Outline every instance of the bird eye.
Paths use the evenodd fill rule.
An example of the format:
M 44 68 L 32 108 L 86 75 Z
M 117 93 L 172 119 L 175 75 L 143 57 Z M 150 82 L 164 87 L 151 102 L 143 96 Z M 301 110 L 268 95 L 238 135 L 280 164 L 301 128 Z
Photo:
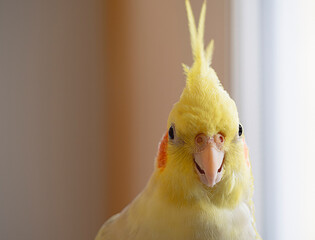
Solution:
M 174 139 L 174 128 L 172 125 L 169 129 L 168 134 L 170 139 Z
M 243 132 L 243 128 L 241 124 L 239 124 L 239 128 L 238 135 L 241 136 Z

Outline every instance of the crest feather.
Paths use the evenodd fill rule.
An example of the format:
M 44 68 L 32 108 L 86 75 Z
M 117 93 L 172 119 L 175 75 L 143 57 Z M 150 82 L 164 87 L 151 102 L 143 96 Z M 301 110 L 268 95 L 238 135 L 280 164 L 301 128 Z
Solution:
M 182 66 L 185 74 L 187 75 L 190 69 L 186 64 L 182 63 Z
M 206 8 L 206 1 L 203 2 L 205 3 L 203 3 L 199 19 L 198 28 L 198 51 L 201 56 L 204 52 L 204 44 L 203 40 L 204 36 L 205 20 Z
M 197 32 L 195 22 L 194 16 L 193 14 L 189 0 L 186 0 L 186 6 L 188 21 L 189 28 L 191 41 L 191 45 L 194 58 L 195 56 L 195 50 L 197 39 Z
M 209 66 L 210 64 L 211 66 L 213 53 L 214 47 L 214 40 L 212 39 L 208 45 L 206 49 L 206 56 L 205 56 Z
M 198 26 L 198 31 L 195 24 L 195 21 L 190 2 L 189 0 L 186 0 L 186 7 L 189 27 L 191 42 L 192 52 L 194 61 L 199 63 L 201 65 L 205 65 L 205 64 L 209 66 L 211 63 L 213 51 L 213 44 L 214 46 L 213 40 L 211 41 L 210 42 L 206 49 L 206 52 L 204 49 L 204 40 L 203 42 L 204 36 L 205 21 L 206 11 L 206 0 L 203 3 L 199 19 Z

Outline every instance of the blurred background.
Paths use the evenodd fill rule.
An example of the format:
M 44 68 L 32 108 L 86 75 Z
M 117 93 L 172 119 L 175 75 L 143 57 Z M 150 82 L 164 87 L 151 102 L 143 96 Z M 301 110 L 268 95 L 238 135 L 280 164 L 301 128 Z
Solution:
M 153 164 L 160 138 L 165 133 L 168 114 L 174 103 L 178 100 L 185 83 L 181 63 L 191 64 L 192 60 L 184 0 L 167 1 L 125 0 L 70 0 L 44 1 L 0 0 L 0 238 L 5 240 L 64 239 L 93 239 L 101 225 L 108 217 L 122 209 L 143 189 L 153 170 Z M 259 231 L 264 239 L 314 239 L 315 231 L 313 220 L 315 212 L 315 150 L 314 146 L 315 122 L 315 75 L 314 71 L 315 55 L 315 0 L 207 0 L 206 40 L 215 39 L 215 48 L 213 65 L 224 87 L 236 101 L 250 150 L 255 186 L 256 219 Z M 195 16 L 199 15 L 203 0 L 191 0 Z

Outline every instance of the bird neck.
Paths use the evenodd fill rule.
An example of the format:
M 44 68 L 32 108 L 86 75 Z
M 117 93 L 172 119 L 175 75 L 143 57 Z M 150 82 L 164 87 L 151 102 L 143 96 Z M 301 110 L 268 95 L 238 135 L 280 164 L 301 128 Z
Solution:
M 202 202 L 209 204 L 210 202 L 209 198 L 204 190 L 191 181 L 188 181 L 186 177 L 180 178 L 180 175 L 176 174 L 171 174 L 170 175 L 166 168 L 163 172 L 156 170 L 153 174 L 149 182 L 149 188 L 154 190 L 158 197 L 167 202 L 182 206 L 187 205 L 191 206 L 192 205 L 200 204 Z

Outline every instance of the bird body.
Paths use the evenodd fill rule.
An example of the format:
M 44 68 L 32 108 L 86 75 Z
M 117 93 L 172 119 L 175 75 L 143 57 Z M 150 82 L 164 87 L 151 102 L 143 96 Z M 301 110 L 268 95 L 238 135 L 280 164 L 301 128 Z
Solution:
M 255 239 L 256 232 L 253 226 L 253 220 L 250 207 L 247 203 L 243 202 L 233 209 L 228 209 L 224 210 L 213 205 L 205 199 L 190 202 L 178 201 L 174 199 L 170 199 L 168 195 L 162 192 L 157 179 L 153 176 L 144 191 L 128 206 L 120 213 L 115 215 L 106 222 L 101 229 L 96 240 L 159 240 L 163 239 L 168 240 L 199 240 L 238 239 L 242 240 L 251 239 Z
M 103 225 L 97 235 L 96 240 L 196 240 L 246 240 L 261 239 L 255 228 L 254 207 L 252 200 L 253 188 L 253 179 L 243 129 L 239 121 L 236 105 L 229 95 L 223 88 L 211 64 L 213 49 L 213 41 L 204 49 L 203 41 L 206 3 L 204 2 L 201 12 L 197 30 L 189 1 L 186 0 L 186 4 L 194 63 L 191 67 L 183 65 L 187 80 L 186 85 L 179 100 L 173 107 L 169 116 L 167 126 L 168 131 L 164 135 L 160 143 L 155 163 L 155 169 L 147 185 L 141 194 L 120 213 L 113 216 Z

